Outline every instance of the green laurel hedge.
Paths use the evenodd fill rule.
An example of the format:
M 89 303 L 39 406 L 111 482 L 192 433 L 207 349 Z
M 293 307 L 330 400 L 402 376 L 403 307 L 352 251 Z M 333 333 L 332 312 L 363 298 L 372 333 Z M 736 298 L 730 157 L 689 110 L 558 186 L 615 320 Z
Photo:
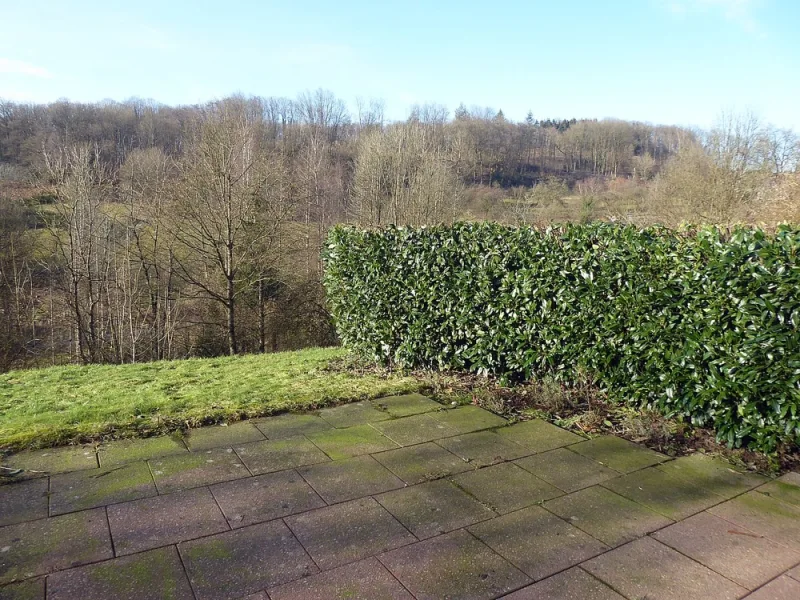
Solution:
M 785 227 L 770 235 L 758 229 L 693 229 L 681 231 L 602 224 L 560 226 L 546 229 L 508 227 L 490 223 L 462 223 L 428 228 L 392 228 L 369 232 L 339 225 L 331 231 L 324 254 L 327 297 L 343 344 L 364 356 L 386 364 L 466 370 L 520 380 L 549 373 L 567 380 L 577 366 L 588 370 L 615 401 L 656 408 L 668 415 L 690 419 L 696 425 L 713 427 L 726 443 L 771 452 L 780 444 L 800 442 L 800 334 L 797 329 L 800 316 L 800 230 Z

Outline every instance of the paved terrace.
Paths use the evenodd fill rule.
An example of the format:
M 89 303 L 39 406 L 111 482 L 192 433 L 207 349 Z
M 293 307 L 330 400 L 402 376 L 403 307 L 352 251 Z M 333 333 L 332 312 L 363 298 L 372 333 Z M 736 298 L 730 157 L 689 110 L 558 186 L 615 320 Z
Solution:
M 108 443 L 99 448 L 67 448 L 9 456 L 6 465 L 41 472 L 38 477 L 0 487 L 0 598 L 114 600 L 247 598 L 265 600 L 400 599 L 565 599 L 582 600 L 699 599 L 798 600 L 800 592 L 800 474 L 772 480 L 732 470 L 728 464 L 700 455 L 675 460 L 615 437 L 583 438 L 539 420 L 510 425 L 497 416 L 472 406 L 447 409 L 421 396 L 412 395 L 332 408 L 313 415 L 289 415 L 194 431 L 185 439 L 167 437 Z

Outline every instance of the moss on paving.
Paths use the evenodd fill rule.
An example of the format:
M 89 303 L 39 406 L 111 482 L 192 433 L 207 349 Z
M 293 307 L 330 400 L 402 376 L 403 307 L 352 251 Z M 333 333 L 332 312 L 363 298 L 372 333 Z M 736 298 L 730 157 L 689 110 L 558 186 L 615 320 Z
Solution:
M 96 439 L 106 436 L 127 437 L 168 431 L 204 423 L 228 421 L 294 410 L 306 410 L 343 401 L 419 391 L 421 383 L 410 377 L 393 376 L 385 378 L 374 374 L 357 374 L 327 369 L 330 362 L 345 355 L 338 347 L 271 354 L 120 365 L 71 366 L 10 372 L 0 375 L 0 449 L 50 446 L 74 441 Z

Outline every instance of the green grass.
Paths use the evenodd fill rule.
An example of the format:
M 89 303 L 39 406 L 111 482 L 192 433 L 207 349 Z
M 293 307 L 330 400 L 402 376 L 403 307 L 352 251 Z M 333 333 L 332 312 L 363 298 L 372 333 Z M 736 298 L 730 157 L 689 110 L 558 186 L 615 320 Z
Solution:
M 0 450 L 50 446 L 73 441 L 89 441 L 109 436 L 128 437 L 175 430 L 204 423 L 227 421 L 294 410 L 303 410 L 344 401 L 377 397 L 419 390 L 422 384 L 411 377 L 393 376 L 384 378 L 374 374 L 360 375 L 328 368 L 330 362 L 347 354 L 337 347 L 271 354 L 120 365 L 69 366 L 15 371 L 0 375 Z

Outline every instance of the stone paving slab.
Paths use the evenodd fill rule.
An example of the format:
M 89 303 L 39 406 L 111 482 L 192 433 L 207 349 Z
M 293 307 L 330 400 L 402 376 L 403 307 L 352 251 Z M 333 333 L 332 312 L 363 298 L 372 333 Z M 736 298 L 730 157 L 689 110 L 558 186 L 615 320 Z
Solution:
M 38 579 L 34 579 L 23 582 L 2 587 L 0 587 L 0 600 L 45 600 L 45 578 L 43 577 Z
M 625 600 L 625 598 L 617 593 L 609 587 L 580 568 L 575 567 L 503 597 L 506 600 Z
M 437 444 L 475 466 L 486 466 L 516 459 L 528 455 L 530 451 L 521 446 L 502 437 L 492 431 L 481 431 L 444 439 L 437 440 Z
M 529 576 L 534 580 L 539 580 L 576 565 L 608 550 L 607 546 L 538 506 L 532 506 L 468 528 L 469 530 L 491 548 Z
M 414 393 L 398 396 L 386 397 L 373 401 L 374 405 L 387 412 L 393 417 L 403 417 L 428 412 L 443 410 L 443 405 L 419 394 Z
M 103 443 L 98 450 L 98 455 L 101 466 L 114 466 L 131 462 L 153 459 L 171 455 L 188 453 L 188 449 L 182 440 L 177 436 L 161 436 L 150 438 L 112 441 Z
M 438 480 L 378 495 L 374 498 L 419 539 L 425 539 L 473 524 L 497 516 L 494 512 L 464 492 L 447 480 Z
M 767 482 L 767 478 L 756 474 L 738 471 L 728 462 L 699 453 L 683 457 L 681 457 L 658 466 L 657 468 L 673 475 L 685 478 L 693 484 L 725 497 L 729 498 L 740 494 Z
M 54 475 L 50 479 L 50 512 L 53 516 L 157 495 L 157 491 L 148 465 L 144 461 L 119 466 Z
M 329 461 L 329 457 L 305 437 L 290 438 L 255 442 L 234 447 L 236 452 L 241 460 L 254 475 L 279 471 Z
M 518 459 L 514 463 L 547 482 L 566 492 L 573 492 L 621 476 L 618 472 L 604 466 L 593 460 L 564 448 L 562 448 Z
M 539 419 L 519 423 L 497 430 L 497 433 L 537 453 L 545 452 L 551 450 L 584 441 L 585 438 Z
M 441 423 L 447 425 L 450 429 L 454 430 L 456 435 L 460 435 L 486 429 L 504 426 L 508 424 L 506 420 L 490 412 L 475 406 L 463 406 L 455 408 L 443 410 L 435 413 L 431 413 L 431 416 Z
M 47 584 L 47 600 L 160 600 L 164 599 L 189 600 L 193 598 L 192 591 L 175 547 L 168 547 L 57 573 L 48 577 Z
M 369 402 L 355 402 L 331 408 L 324 409 L 319 412 L 320 417 L 334 427 L 339 428 L 344 428 L 376 422 L 392 418 L 389 412 L 381 410 Z
M 544 503 L 545 508 L 587 533 L 611 547 L 620 545 L 671 524 L 671 520 L 645 507 L 604 488 L 595 486 Z
M 789 576 L 799 581 L 800 581 L 800 563 L 799 565 L 787 573 L 788 575 Z
M 474 469 L 475 467 L 462 459 L 434 443 L 424 443 L 417 445 L 378 453 L 371 455 L 377 460 L 405 482 L 410 485 L 445 477 Z
M 0 528 L 0 585 L 49 573 L 71 567 L 111 558 L 113 554 L 105 512 L 102 508 L 87 511 L 12 525 Z
M 644 537 L 584 563 L 583 568 L 629 598 L 656 598 L 660 600 L 684 600 L 689 599 L 718 600 L 734 600 L 744 595 L 747 590 L 649 537 Z
M 6 457 L 3 461 L 4 466 L 14 469 L 21 469 L 32 474 L 43 474 L 60 473 L 85 469 L 98 468 L 97 456 L 93 446 L 70 446 L 58 448 L 23 452 Z
M 456 435 L 456 431 L 426 414 L 420 414 L 412 416 L 384 421 L 371 424 L 374 428 L 401 446 L 409 446 Z
M 180 544 L 178 547 L 192 585 L 198 600 L 238 598 L 315 573 L 319 570 L 287 526 L 280 519 Z
M 158 490 L 161 494 L 232 480 L 250 475 L 247 469 L 235 452 L 229 448 L 220 448 L 166 457 L 149 461 L 150 467 Z
M 800 551 L 800 508 L 780 502 L 758 492 L 749 492 L 724 503 L 709 509 L 710 513 L 783 544 Z
M 489 600 L 522 587 L 532 581 L 526 575 L 463 529 L 392 551 L 378 557 L 379 559 L 400 582 L 419 600 L 437 600 L 448 598 L 463 600 Z
M 791 472 L 784 475 L 779 478 L 757 488 L 757 491 L 785 503 L 800 507 L 800 473 Z
M 708 513 L 703 512 L 652 534 L 654 538 L 744 587 L 751 590 L 760 586 L 800 562 L 800 553 L 772 541 L 767 538 Z
M 393 449 L 400 446 L 369 425 L 358 425 L 352 427 L 311 434 L 306 436 L 332 459 L 336 460 Z
M 417 540 L 394 517 L 371 497 L 352 501 L 285 518 L 285 521 L 300 542 L 322 569 L 330 569 L 412 543 Z
M 800 583 L 793 579 L 787 576 L 782 576 L 772 581 L 750 595 L 746 596 L 747 600 L 797 600 L 800 596 Z
M 266 439 L 265 435 L 251 422 L 246 421 L 225 425 L 209 426 L 190 430 L 183 439 L 191 451 L 205 450 L 215 448 L 232 446 Z
M 48 498 L 49 480 L 45 477 L 13 483 L 0 486 L 0 526 L 8 525 L 41 518 L 48 516 Z
M 415 600 L 377 559 L 371 558 L 315 575 L 269 590 L 270 600 Z
M 214 485 L 210 488 L 213 495 L 231 527 L 236 528 L 322 507 L 325 503 L 295 470 L 288 470 Z
M 298 470 L 303 477 L 325 501 L 331 504 L 380 493 L 404 487 L 405 483 L 370 456 L 360 456 L 350 459 L 320 464 L 302 468 Z
M 142 551 L 228 530 L 227 522 L 210 492 L 207 488 L 199 488 L 183 492 L 110 506 L 107 510 L 109 522 L 116 552 L 118 556 Z
M 317 415 L 288 413 L 254 421 L 255 425 L 269 440 L 290 438 L 308 434 L 331 430 L 334 427 Z
M 621 473 L 628 473 L 671 460 L 666 456 L 618 437 L 610 436 L 602 436 L 570 446 L 569 449 Z
M 452 479 L 456 484 L 500 514 L 504 514 L 510 512 L 563 495 L 563 492 L 512 463 L 504 463 L 462 474 Z

